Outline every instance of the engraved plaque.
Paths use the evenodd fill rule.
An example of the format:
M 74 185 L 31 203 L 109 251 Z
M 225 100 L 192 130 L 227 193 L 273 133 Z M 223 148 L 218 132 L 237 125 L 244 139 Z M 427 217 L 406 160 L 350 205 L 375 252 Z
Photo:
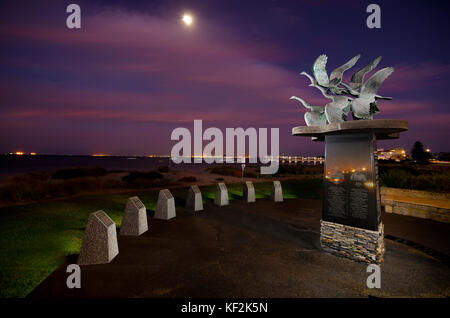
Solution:
M 372 230 L 377 230 L 380 219 L 379 193 L 375 163 L 373 153 L 376 147 L 374 135 L 369 133 L 356 133 L 347 135 L 329 135 L 325 137 L 326 143 L 323 212 L 323 220 Z
M 104 225 L 108 227 L 109 226 L 113 224 L 115 224 L 114 223 L 110 217 L 103 211 L 99 211 L 95 213 L 95 215 Z
M 197 194 L 200 193 L 201 193 L 199 187 L 196 185 L 192 185 L 191 188 L 193 192 Z
M 168 189 L 163 189 L 165 190 L 162 190 L 164 194 L 167 199 L 173 198 L 172 194 L 171 193 Z

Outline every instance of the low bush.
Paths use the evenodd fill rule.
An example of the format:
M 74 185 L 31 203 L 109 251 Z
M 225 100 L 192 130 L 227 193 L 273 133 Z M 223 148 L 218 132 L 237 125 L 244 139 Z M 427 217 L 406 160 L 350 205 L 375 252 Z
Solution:
M 233 176 L 237 178 L 241 178 L 242 176 L 242 169 L 237 167 L 229 166 L 221 165 L 223 166 L 215 166 L 209 167 L 205 170 L 211 172 L 209 173 L 217 174 L 225 176 Z M 251 178 L 257 178 L 259 174 L 253 170 L 255 169 L 259 171 L 259 167 L 252 165 L 254 166 L 250 167 L 249 166 L 244 169 L 244 177 Z
M 153 181 L 159 179 L 163 179 L 163 175 L 160 173 L 156 171 L 145 172 L 133 171 L 128 175 L 123 177 L 122 180 L 128 183 L 132 183 L 149 181 Z
M 197 178 L 193 176 L 188 176 L 181 178 L 177 181 L 184 182 L 196 182 L 197 180 Z
M 168 166 L 159 166 L 157 170 L 159 171 L 157 172 L 163 173 L 167 173 L 169 170 Z
M 103 176 L 107 174 L 107 170 L 101 167 L 79 167 L 77 168 L 63 169 L 57 170 L 57 171 L 53 173 L 52 178 L 57 179 L 69 179 L 85 177 L 93 176 L 94 177 Z
M 379 164 L 380 184 L 389 187 L 438 192 L 450 192 L 450 167 L 445 165 L 433 164 L 423 164 L 405 163 L 399 164 L 388 163 L 386 164 Z

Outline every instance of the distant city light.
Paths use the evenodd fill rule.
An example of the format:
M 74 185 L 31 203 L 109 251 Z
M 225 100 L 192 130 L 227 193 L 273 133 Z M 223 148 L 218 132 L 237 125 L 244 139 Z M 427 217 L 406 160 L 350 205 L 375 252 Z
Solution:
M 428 148 L 427 147 L 426 152 L 430 152 L 430 149 Z
M 37 155 L 37 153 L 35 152 L 31 152 L 30 155 Z
M 364 181 L 364 185 L 368 188 L 373 188 L 374 187 L 374 183 L 370 181 L 366 181 L 365 183 Z
M 13 154 L 17 155 L 24 155 L 24 152 L 20 151 L 18 151 Z

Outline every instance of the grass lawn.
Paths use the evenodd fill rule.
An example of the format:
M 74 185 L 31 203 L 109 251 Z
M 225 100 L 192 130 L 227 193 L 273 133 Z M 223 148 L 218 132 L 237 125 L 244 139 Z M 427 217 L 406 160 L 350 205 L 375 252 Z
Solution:
M 79 197 L 61 200 L 0 208 L 0 298 L 24 297 L 71 256 L 79 253 L 84 230 L 89 214 L 98 210 L 103 210 L 115 221 L 116 225 L 120 227 L 126 201 L 130 196 L 138 195 L 148 210 L 154 210 L 156 205 L 158 191 L 132 192 L 128 193 L 84 195 Z M 301 198 L 320 199 L 321 179 L 305 179 L 303 180 L 288 180 L 282 182 L 284 198 Z M 256 198 L 266 198 L 270 196 L 271 188 L 271 183 L 255 183 Z M 184 206 L 186 192 L 186 188 L 177 188 L 172 191 L 177 206 Z M 204 203 L 214 200 L 215 190 L 215 185 L 201 188 Z M 230 200 L 242 197 L 242 184 L 228 185 Z M 70 259 L 76 260 L 74 256 Z

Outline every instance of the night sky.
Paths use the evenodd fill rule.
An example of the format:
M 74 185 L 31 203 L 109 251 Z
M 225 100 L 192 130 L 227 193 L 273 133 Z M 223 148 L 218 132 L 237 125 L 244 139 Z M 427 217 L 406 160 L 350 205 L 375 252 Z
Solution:
M 203 119 L 203 127 L 280 127 L 280 153 L 306 155 L 324 155 L 324 144 L 311 142 L 308 138 L 290 136 L 292 127 L 305 124 L 303 117 L 305 109 L 298 103 L 289 99 L 293 94 L 302 97 L 312 104 L 323 105 L 327 102 L 315 88 L 308 87 L 308 80 L 298 74 L 302 71 L 309 72 L 316 57 L 324 52 L 329 57 L 327 67 L 328 73 L 358 53 L 363 54 L 355 67 L 346 73 L 347 82 L 352 73 L 379 55 L 384 56 L 378 68 L 393 66 L 395 71 L 380 88 L 379 94 L 393 97 L 393 101 L 379 101 L 381 112 L 375 119 L 390 118 L 409 120 L 410 129 L 397 140 L 379 143 L 379 147 L 402 146 L 409 152 L 415 140 L 420 140 L 434 152 L 450 151 L 450 115 L 449 2 L 421 1 L 246 1 L 242 0 L 150 1 L 3 1 L 0 5 L 0 153 L 19 151 L 55 154 L 80 154 L 103 153 L 118 155 L 169 154 L 174 142 L 170 140 L 171 131 L 178 126 L 193 129 L 193 119 Z M 66 24 L 66 5 L 77 2 L 81 8 L 81 29 L 67 29 Z M 381 6 L 381 29 L 368 29 L 366 25 L 366 6 L 375 2 Z M 181 17 L 186 11 L 194 17 L 194 24 L 189 27 L 182 23 Z

